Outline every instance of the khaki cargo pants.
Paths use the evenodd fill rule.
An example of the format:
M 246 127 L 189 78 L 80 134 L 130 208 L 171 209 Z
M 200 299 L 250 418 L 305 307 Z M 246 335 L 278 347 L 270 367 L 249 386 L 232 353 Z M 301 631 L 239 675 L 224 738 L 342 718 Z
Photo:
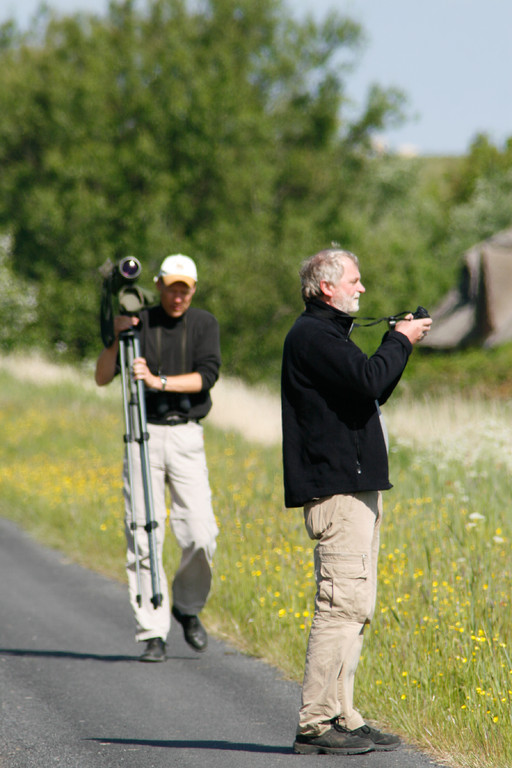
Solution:
M 382 517 L 382 497 L 379 491 L 346 495 L 337 495 L 312 501 L 304 507 L 305 526 L 310 537 L 319 541 L 314 553 L 317 588 L 315 611 L 307 649 L 298 732 L 313 736 L 319 735 L 329 729 L 332 718 L 340 717 L 340 723 L 350 730 L 360 727 L 365 721 L 353 706 L 354 680 L 363 644 L 363 634 L 375 611 L 380 526 Z

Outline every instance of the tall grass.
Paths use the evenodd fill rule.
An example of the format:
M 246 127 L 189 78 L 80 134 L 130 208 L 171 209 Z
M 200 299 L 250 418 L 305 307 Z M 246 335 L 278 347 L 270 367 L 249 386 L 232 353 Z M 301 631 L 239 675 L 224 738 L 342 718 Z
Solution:
M 454 766 L 496 768 L 512 765 L 511 697 L 512 685 L 510 585 L 511 581 L 510 460 L 509 407 L 453 399 L 448 407 L 430 400 L 414 407 L 403 402 L 388 410 L 392 443 L 391 463 L 394 488 L 385 495 L 377 616 L 368 631 L 356 685 L 357 705 L 365 716 L 401 733 L 405 738 Z M 124 549 L 121 488 L 122 424 L 120 399 L 101 397 L 74 384 L 45 384 L 28 390 L 4 372 L 0 374 L 0 514 L 18 522 L 42 541 L 63 550 L 76 561 L 115 578 L 124 579 Z M 279 445 L 262 447 L 207 426 L 205 434 L 215 508 L 220 528 L 212 594 L 204 615 L 210 630 L 279 667 L 287 676 L 300 682 L 314 599 L 313 547 L 304 530 L 301 511 L 283 509 Z M 178 554 L 169 534 L 167 538 L 166 567 L 172 573 Z

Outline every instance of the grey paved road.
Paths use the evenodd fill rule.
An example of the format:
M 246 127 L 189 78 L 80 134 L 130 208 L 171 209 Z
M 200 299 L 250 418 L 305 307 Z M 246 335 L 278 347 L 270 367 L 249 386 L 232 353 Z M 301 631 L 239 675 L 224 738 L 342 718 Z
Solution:
M 169 659 L 165 664 L 147 665 L 137 661 L 138 646 L 134 643 L 132 618 L 125 587 L 67 562 L 62 555 L 39 546 L 10 522 L 0 518 L 0 768 L 170 768 L 218 768 L 304 766 L 343 764 L 355 768 L 432 768 L 431 760 L 404 746 L 395 752 L 346 757 L 294 755 L 291 749 L 300 694 L 298 685 L 280 679 L 279 674 L 260 661 L 243 656 L 221 642 L 211 639 L 209 650 L 200 656 L 186 646 L 179 627 L 174 628 L 169 639 Z

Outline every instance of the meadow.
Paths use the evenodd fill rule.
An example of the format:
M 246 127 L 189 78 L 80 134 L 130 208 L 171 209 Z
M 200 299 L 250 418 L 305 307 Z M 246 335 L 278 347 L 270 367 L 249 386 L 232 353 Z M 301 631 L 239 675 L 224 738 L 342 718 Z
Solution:
M 512 764 L 512 666 L 511 555 L 510 488 L 512 423 L 509 403 L 448 396 L 438 399 L 432 395 L 414 404 L 404 396 L 385 409 L 391 440 L 391 472 L 394 488 L 385 495 L 378 606 L 374 621 L 368 630 L 356 685 L 356 704 L 366 717 L 391 730 L 448 765 L 469 768 L 501 768 Z M 42 542 L 63 551 L 76 562 L 124 582 L 123 507 L 120 478 L 123 428 L 120 393 L 113 384 L 105 394 L 82 384 L 90 380 L 90 372 L 80 372 L 75 379 L 40 380 L 21 387 L 18 378 L 0 366 L 0 514 L 15 521 Z M 304 531 L 301 510 L 284 510 L 279 444 L 248 442 L 235 431 L 224 432 L 210 423 L 204 428 L 215 509 L 220 529 L 212 595 L 203 616 L 209 631 L 246 652 L 260 657 L 279 668 L 283 675 L 300 683 L 314 600 L 313 545 Z M 178 554 L 169 534 L 166 551 L 166 568 L 171 575 Z

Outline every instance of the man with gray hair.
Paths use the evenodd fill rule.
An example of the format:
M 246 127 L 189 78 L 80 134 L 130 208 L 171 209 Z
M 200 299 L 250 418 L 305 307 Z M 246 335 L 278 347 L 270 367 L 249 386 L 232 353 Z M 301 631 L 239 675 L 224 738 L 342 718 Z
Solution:
M 305 526 L 310 537 L 318 542 L 314 554 L 317 586 L 314 615 L 307 650 L 300 712 L 294 751 L 301 754 L 349 754 L 396 749 L 399 739 L 367 725 L 353 703 L 354 680 L 363 644 L 363 634 L 375 611 L 379 533 L 382 516 L 382 491 L 390 488 L 386 442 L 378 407 L 388 399 L 399 381 L 414 346 L 430 330 L 431 318 L 414 319 L 411 313 L 385 334 L 376 352 L 368 358 L 350 338 L 353 322 L 351 314 L 358 311 L 360 296 L 365 293 L 356 256 L 348 251 L 334 248 L 323 250 L 306 260 L 300 271 L 302 294 L 306 307 L 289 332 L 284 343 L 282 370 L 282 412 L 285 503 L 287 507 L 304 507 Z

